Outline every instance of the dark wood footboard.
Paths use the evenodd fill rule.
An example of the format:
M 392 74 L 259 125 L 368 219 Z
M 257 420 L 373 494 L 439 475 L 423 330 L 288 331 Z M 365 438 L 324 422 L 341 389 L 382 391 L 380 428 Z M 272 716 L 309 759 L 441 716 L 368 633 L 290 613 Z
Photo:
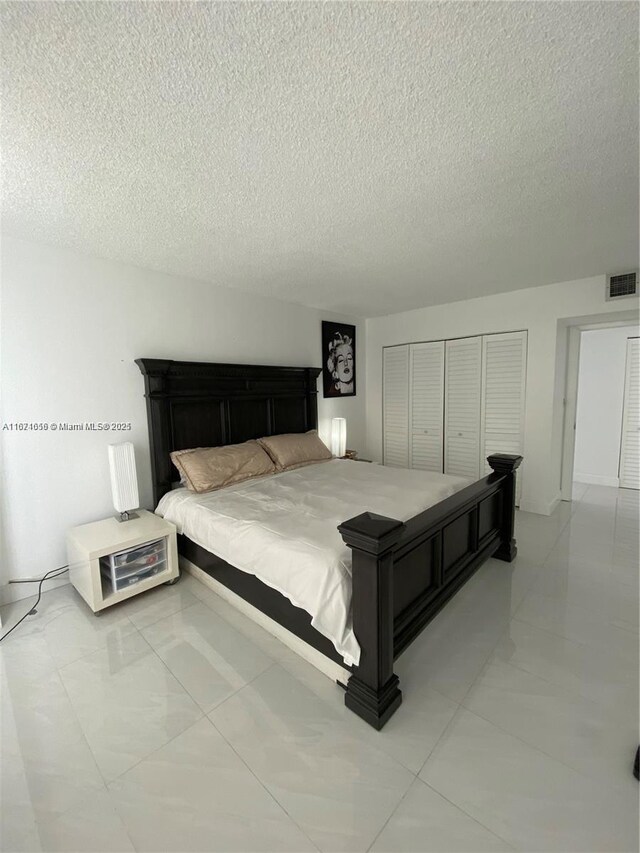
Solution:
M 370 513 L 364 513 L 341 524 L 339 528 L 345 542 L 352 550 L 352 609 L 354 630 L 361 648 L 361 658 L 348 683 L 344 702 L 348 707 L 377 729 L 381 728 L 400 705 L 402 697 L 397 676 L 393 673 L 393 662 L 482 563 L 491 556 L 510 562 L 517 555 L 514 536 L 515 472 L 522 460 L 521 456 L 494 454 L 487 459 L 494 472 L 404 523 Z

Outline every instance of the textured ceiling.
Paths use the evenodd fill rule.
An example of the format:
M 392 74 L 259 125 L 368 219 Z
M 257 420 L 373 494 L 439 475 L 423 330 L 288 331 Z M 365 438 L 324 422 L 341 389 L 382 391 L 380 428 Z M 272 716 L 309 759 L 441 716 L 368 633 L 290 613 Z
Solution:
M 5 2 L 1 4 L 3 65 L 3 226 L 8 233 L 308 305 L 367 316 L 635 267 L 638 249 L 638 4 L 630 2 L 347 3 Z

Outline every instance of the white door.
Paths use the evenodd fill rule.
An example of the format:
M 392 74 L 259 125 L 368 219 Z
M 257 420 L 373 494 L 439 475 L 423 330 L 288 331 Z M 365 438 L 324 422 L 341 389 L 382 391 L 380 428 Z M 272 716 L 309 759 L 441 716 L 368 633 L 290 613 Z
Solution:
M 409 417 L 408 397 L 409 393 L 409 345 L 383 348 L 383 464 L 391 466 L 408 468 L 409 462 L 409 437 L 408 433 Z
M 483 353 L 480 460 L 481 474 L 490 473 L 491 469 L 486 460 L 489 455 L 499 452 L 523 455 L 524 444 L 525 389 L 527 337 L 526 331 L 483 336 Z M 522 468 L 517 471 L 516 490 L 516 504 L 520 501 Z
M 409 400 L 410 423 L 409 428 L 410 441 L 409 448 L 409 467 L 438 472 L 443 471 L 443 413 L 444 391 L 444 340 L 439 342 L 410 345 Z
M 640 338 L 629 338 L 627 342 L 627 349 L 622 429 L 619 475 L 620 488 L 640 489 Z
M 479 478 L 480 440 L 481 373 L 482 357 L 482 337 L 446 341 L 445 354 L 445 422 L 444 473 Z

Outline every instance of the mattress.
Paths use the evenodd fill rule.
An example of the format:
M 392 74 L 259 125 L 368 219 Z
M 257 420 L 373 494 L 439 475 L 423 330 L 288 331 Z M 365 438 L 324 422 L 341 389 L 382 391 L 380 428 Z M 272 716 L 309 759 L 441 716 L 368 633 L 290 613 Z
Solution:
M 351 553 L 337 529 L 339 524 L 367 510 L 404 521 L 453 494 L 470 483 L 469 479 L 430 472 L 393 468 L 347 460 L 332 460 L 291 471 L 259 478 L 204 494 L 197 494 L 181 488 L 168 492 L 160 502 L 155 512 L 175 524 L 180 533 L 237 568 L 254 575 L 311 615 L 313 626 L 332 642 L 347 665 L 358 665 L 361 652 L 351 624 Z

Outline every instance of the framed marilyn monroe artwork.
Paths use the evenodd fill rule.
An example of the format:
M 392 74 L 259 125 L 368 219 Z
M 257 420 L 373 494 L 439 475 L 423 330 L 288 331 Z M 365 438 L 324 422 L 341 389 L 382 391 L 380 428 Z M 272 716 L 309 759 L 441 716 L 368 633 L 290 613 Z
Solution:
M 322 353 L 323 397 L 343 397 L 356 395 L 356 326 L 326 321 L 322 321 Z

